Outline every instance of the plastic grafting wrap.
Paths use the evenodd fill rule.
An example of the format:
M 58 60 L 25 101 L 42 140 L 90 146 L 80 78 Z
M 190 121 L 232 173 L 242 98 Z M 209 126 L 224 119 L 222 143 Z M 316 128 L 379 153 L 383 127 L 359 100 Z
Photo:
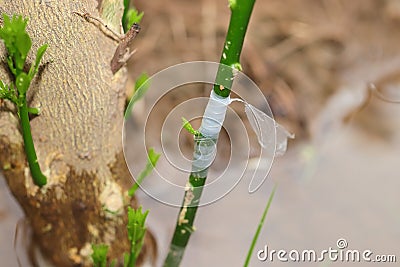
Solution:
M 203 178 L 207 176 L 207 168 L 211 165 L 215 158 L 217 150 L 216 143 L 216 139 L 205 137 L 195 137 L 195 151 L 193 155 L 192 172 L 196 173 L 199 178 Z
M 262 111 L 253 106 L 242 99 L 234 98 L 230 102 L 236 101 L 244 103 L 245 107 L 245 112 L 253 130 L 257 134 L 258 142 L 263 149 L 267 149 L 271 147 L 275 140 L 275 156 L 282 156 L 286 152 L 287 148 L 287 142 L 288 138 L 294 139 L 294 134 L 289 133 L 284 127 L 279 124 L 272 118 Z M 276 141 L 273 137 L 276 132 Z
M 294 135 L 290 133 L 282 126 L 277 123 L 274 119 L 255 107 L 243 100 L 238 98 L 230 99 L 230 97 L 224 98 L 219 96 L 212 90 L 203 118 L 199 132 L 204 136 L 196 138 L 196 147 L 193 162 L 193 170 L 191 171 L 198 173 L 199 176 L 202 176 L 204 171 L 211 165 L 216 155 L 216 142 L 224 121 L 228 105 L 234 101 L 242 102 L 245 106 L 245 112 L 252 128 L 256 134 L 260 145 L 264 149 L 273 149 L 275 156 L 281 156 L 287 151 L 287 138 L 294 138 Z
M 217 138 L 221 130 L 227 109 L 227 107 L 231 102 L 230 98 L 229 96 L 225 98 L 219 96 L 212 90 L 202 121 L 199 131 L 203 136 L 215 139 Z
M 206 176 L 206 169 L 211 165 L 215 158 L 216 154 L 216 143 L 224 121 L 227 108 L 231 101 L 229 97 L 223 98 L 214 93 L 214 91 L 212 90 L 207 106 L 204 113 L 201 125 L 199 131 L 202 135 L 202 137 L 197 137 L 195 140 L 196 144 L 196 148 L 193 157 L 192 167 L 192 171 L 196 173 L 201 177 Z

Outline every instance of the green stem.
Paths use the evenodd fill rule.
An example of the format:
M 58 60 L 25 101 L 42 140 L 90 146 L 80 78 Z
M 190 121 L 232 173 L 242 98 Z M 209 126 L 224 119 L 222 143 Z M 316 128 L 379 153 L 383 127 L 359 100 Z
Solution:
M 267 215 L 271 204 L 274 197 L 274 195 L 276 191 L 277 186 L 276 183 L 271 193 L 266 206 L 263 213 L 257 229 L 252 241 L 251 245 L 248 252 L 244 266 L 245 267 L 247 267 L 248 266 L 256 244 L 260 233 L 265 221 L 266 215 Z
M 20 95 L 19 113 L 21 121 L 22 128 L 22 132 L 24 143 L 25 151 L 30 169 L 31 173 L 34 183 L 38 186 L 43 186 L 47 183 L 47 179 L 45 175 L 41 171 L 40 167 L 38 163 L 37 157 L 31 133 L 26 97 L 26 95 Z
M 135 267 L 136 259 L 134 256 L 134 252 L 131 251 L 129 258 L 129 260 L 127 266 L 128 267 Z
M 180 210 L 180 214 L 172 240 L 170 246 L 169 252 L 167 258 L 164 263 L 164 267 L 179 266 L 183 256 L 185 248 L 189 241 L 191 235 L 194 231 L 193 223 L 197 212 L 198 206 L 192 203 L 199 203 L 206 178 L 199 177 L 199 174 L 192 172 L 189 178 L 189 186 L 185 193 L 184 202 Z M 190 196 L 190 199 L 193 195 L 192 201 L 188 202 L 187 201 Z M 206 175 L 207 170 L 205 170 Z
M 230 0 L 231 16 L 229 26 L 220 61 L 221 65 L 218 71 L 214 88 L 214 92 L 218 95 L 224 97 L 228 97 L 230 93 L 230 89 L 233 82 L 234 73 L 232 72 L 232 68 L 234 69 L 241 70 L 240 63 L 240 56 L 242 49 L 247 28 L 253 8 L 255 0 Z
M 219 95 L 223 97 L 228 97 L 230 93 L 230 89 L 233 82 L 234 74 L 232 68 L 240 70 L 240 65 L 239 61 L 245 35 L 255 1 L 256 0 L 230 0 L 231 17 L 220 63 L 229 66 L 229 68 L 220 67 L 218 71 L 214 87 L 214 91 Z M 185 249 L 194 230 L 193 224 L 207 176 L 208 168 L 196 173 L 192 165 L 192 172 L 190 175 L 188 185 L 185 192 L 183 203 L 181 207 L 178 219 L 172 240 L 170 246 L 168 255 L 164 263 L 164 267 L 177 267 L 181 262 Z M 207 145 L 207 141 L 200 142 L 195 141 L 194 155 L 200 154 L 200 149 L 202 145 Z M 217 142 L 210 139 L 208 141 Z M 222 89 L 220 85 L 224 85 Z

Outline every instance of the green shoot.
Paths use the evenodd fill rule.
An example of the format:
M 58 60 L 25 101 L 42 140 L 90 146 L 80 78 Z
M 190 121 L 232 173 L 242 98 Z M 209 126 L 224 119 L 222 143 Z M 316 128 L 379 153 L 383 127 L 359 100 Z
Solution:
M 5 99 L 9 100 L 15 104 L 19 103 L 18 102 L 17 94 L 15 89 L 12 83 L 11 86 L 5 85 L 0 79 L 0 99 Z
M 9 100 L 17 106 L 18 112 L 20 118 L 25 151 L 33 180 L 37 186 L 44 186 L 47 182 L 47 178 L 42 172 L 38 163 L 37 157 L 32 138 L 28 113 L 39 114 L 39 109 L 28 108 L 27 104 L 26 95 L 32 80 L 37 72 L 42 58 L 48 46 L 47 43 L 38 49 L 35 62 L 31 67 L 27 74 L 24 70 L 27 56 L 32 46 L 32 42 L 26 30 L 28 19 L 24 19 L 20 16 L 15 15 L 11 18 L 4 13 L 3 18 L 4 23 L 0 30 L 0 37 L 4 42 L 8 54 L 7 59 L 8 66 L 15 79 L 11 84 L 7 85 L 0 81 L 0 98 Z
M 129 30 L 134 23 L 139 24 L 144 15 L 144 12 L 140 12 L 140 14 L 134 7 L 130 8 L 130 0 L 124 0 L 124 11 L 122 19 L 122 23 L 123 27 L 125 33 Z
M 40 64 L 40 62 L 44 54 L 48 47 L 48 45 L 47 44 L 43 44 L 38 50 L 36 56 L 35 64 L 31 66 L 30 70 L 29 71 L 28 76 L 29 76 L 31 80 L 37 72 Z
M 92 244 L 92 248 L 93 252 L 91 256 L 93 261 L 93 266 L 96 267 L 106 267 L 107 265 L 107 255 L 109 247 L 108 245 L 103 244 L 95 245 L 97 244 Z
M 0 37 L 4 42 L 6 48 L 8 52 L 8 65 L 13 75 L 16 77 L 21 73 L 24 67 L 26 59 L 31 47 L 32 43 L 30 38 L 28 34 L 25 29 L 27 24 L 28 19 L 24 19 L 20 16 L 14 15 L 11 19 L 3 12 L 3 26 L 0 30 Z
M 125 254 L 124 261 L 124 267 L 134 267 L 141 250 L 144 242 L 144 238 L 146 231 L 145 222 L 149 211 L 142 212 L 142 207 L 140 207 L 136 210 L 135 210 L 128 206 L 128 224 L 127 228 L 128 232 L 128 237 L 131 244 L 130 254 Z
M 41 108 L 38 108 L 28 107 L 28 110 L 29 114 L 35 115 L 39 115 L 41 110 L 39 109 Z
M 147 229 L 145 225 L 146 219 L 149 211 L 142 212 L 142 206 L 135 210 L 128 206 L 128 224 L 127 226 L 128 238 L 130 242 L 130 249 L 129 253 L 124 253 L 124 267 L 135 267 L 136 262 L 139 255 L 141 251 L 144 241 L 144 237 Z M 91 256 L 93 261 L 93 267 L 107 267 L 107 255 L 109 247 L 108 245 L 102 244 L 96 245 L 92 243 L 92 248 L 93 252 Z M 118 261 L 113 260 L 109 266 L 110 267 L 114 267 Z
M 254 236 L 250 247 L 245 261 L 244 267 L 246 267 L 248 266 L 256 244 L 259 237 L 259 235 L 264 224 L 266 216 L 267 215 L 271 204 L 274 197 L 276 191 L 277 185 L 275 185 L 271 193 L 266 206 L 263 213 L 256 231 Z
M 129 103 L 126 109 L 125 114 L 125 118 L 129 117 L 131 113 L 133 107 L 136 102 L 142 98 L 147 91 L 150 85 L 149 78 L 149 77 L 146 73 L 142 73 L 137 79 L 135 83 L 134 93 L 130 100 L 129 98 Z
M 197 137 L 201 137 L 202 135 L 198 130 L 194 130 L 193 126 L 190 123 L 190 122 L 183 117 L 182 118 L 183 128 L 185 129 L 191 134 Z
M 143 85 L 146 83 L 149 78 L 148 74 L 146 73 L 142 73 L 142 75 L 141 73 L 137 79 L 136 78 L 135 87 L 135 92 Z
M 231 10 L 235 8 L 236 8 L 237 1 L 235 0 L 229 0 L 229 6 Z
M 128 194 L 131 198 L 139 187 L 139 186 L 142 182 L 144 178 L 148 176 L 152 171 L 157 163 L 160 156 L 160 154 L 157 154 L 152 147 L 148 152 L 148 160 L 144 170 L 142 170 L 136 179 L 136 183 L 129 189 Z

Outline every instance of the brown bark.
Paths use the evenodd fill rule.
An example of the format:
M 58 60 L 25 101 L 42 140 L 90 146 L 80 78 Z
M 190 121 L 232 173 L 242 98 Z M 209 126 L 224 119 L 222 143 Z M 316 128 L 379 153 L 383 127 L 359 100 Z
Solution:
M 41 169 L 48 178 L 48 184 L 41 189 L 33 184 L 25 157 L 18 117 L 13 107 L 5 101 L 0 102 L 0 164 L 10 189 L 24 210 L 32 226 L 35 239 L 42 253 L 57 266 L 83 266 L 90 265 L 90 243 L 106 243 L 110 245 L 110 258 L 120 258 L 129 248 L 126 232 L 126 205 L 130 204 L 125 190 L 132 180 L 123 158 L 121 141 L 127 70 L 123 68 L 113 75 L 110 68 L 110 63 L 118 44 L 92 24 L 87 22 L 72 12 L 88 12 L 94 16 L 115 19 L 109 24 L 115 26 L 115 21 L 120 21 L 122 1 L 96 1 L 90 0 L 76 1 L 34 0 L 30 1 L 18 0 L 0 0 L 0 11 L 9 15 L 20 14 L 29 18 L 27 30 L 33 41 L 32 53 L 26 62 L 33 62 L 35 53 L 40 45 L 47 43 L 49 47 L 42 60 L 44 64 L 28 91 L 28 104 L 33 107 L 41 107 L 41 114 L 31 120 L 32 133 Z M 6 65 L 4 45 L 0 44 L 1 61 L 0 72 L 1 79 L 8 82 L 10 78 Z M 152 238 L 148 237 L 145 251 L 147 255 L 155 253 Z

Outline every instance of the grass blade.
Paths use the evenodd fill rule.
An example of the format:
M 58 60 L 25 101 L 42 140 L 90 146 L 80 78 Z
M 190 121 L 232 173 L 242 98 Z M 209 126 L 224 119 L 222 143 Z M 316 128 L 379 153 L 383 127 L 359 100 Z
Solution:
M 244 264 L 244 267 L 248 267 L 252 255 L 260 233 L 262 228 L 265 221 L 266 215 L 267 215 L 271 204 L 275 194 L 277 187 L 276 183 L 271 193 L 266 206 L 263 213 L 258 225 L 256 232 L 254 236 L 250 247 L 247 255 L 246 260 Z

